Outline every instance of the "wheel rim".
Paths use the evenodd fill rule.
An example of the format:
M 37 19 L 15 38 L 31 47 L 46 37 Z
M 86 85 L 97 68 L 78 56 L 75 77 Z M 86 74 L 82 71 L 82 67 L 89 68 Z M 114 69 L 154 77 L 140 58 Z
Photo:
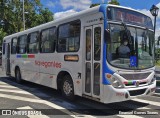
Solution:
M 72 90 L 72 85 L 67 81 L 65 81 L 63 87 L 64 92 L 66 95 L 70 95 L 71 94 L 73 89 Z

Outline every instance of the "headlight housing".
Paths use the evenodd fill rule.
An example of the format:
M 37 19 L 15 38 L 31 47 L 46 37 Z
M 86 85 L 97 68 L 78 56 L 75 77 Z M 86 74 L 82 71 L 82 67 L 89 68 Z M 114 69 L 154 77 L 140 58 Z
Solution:
M 124 87 L 122 83 L 115 77 L 112 75 L 108 73 L 106 73 L 105 76 L 108 81 L 109 79 L 109 81 L 114 88 L 123 88 Z

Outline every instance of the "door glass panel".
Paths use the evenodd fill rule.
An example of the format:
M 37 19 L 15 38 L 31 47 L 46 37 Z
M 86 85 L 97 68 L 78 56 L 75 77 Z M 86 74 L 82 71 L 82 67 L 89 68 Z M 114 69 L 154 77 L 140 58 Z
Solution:
M 94 63 L 94 81 L 93 85 L 94 83 L 93 89 L 93 93 L 96 95 L 100 95 L 100 63 Z
M 96 27 L 94 30 L 94 60 L 99 61 L 100 60 L 101 50 L 101 27 Z
M 91 29 L 87 29 L 86 32 L 86 59 L 87 61 L 91 60 Z
M 9 60 L 10 56 L 10 46 L 11 45 L 7 44 L 7 57 Z
M 7 55 L 6 53 L 7 57 L 7 65 L 6 74 L 9 74 L 10 72 L 10 44 L 7 44 Z
M 92 63 L 88 62 L 86 64 L 86 75 L 85 79 L 86 77 L 85 84 L 85 92 L 90 93 L 91 91 L 91 64 Z
M 3 56 L 5 53 L 6 44 L 4 43 L 3 43 Z

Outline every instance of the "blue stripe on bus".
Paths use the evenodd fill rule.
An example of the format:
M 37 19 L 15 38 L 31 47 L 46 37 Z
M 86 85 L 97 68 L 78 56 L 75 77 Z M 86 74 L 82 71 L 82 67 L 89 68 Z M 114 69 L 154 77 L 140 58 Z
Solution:
M 21 55 L 17 55 L 17 58 L 21 58 L 22 56 Z
M 111 70 L 109 68 L 106 63 L 107 59 L 106 61 L 106 55 L 107 57 L 106 52 L 107 46 L 106 45 L 106 41 L 104 38 L 103 48 L 104 46 L 103 51 L 103 72 L 102 76 L 103 80 L 102 81 L 104 85 L 109 85 L 110 84 L 109 80 L 107 80 L 106 76 L 105 78 L 105 73 L 109 73 L 111 74 L 115 73 Z M 101 6 L 100 4 L 99 12 L 102 12 L 104 16 L 104 29 L 108 28 L 107 27 L 107 12 L 105 11 L 107 11 L 106 7 L 107 9 L 107 4 L 102 4 Z

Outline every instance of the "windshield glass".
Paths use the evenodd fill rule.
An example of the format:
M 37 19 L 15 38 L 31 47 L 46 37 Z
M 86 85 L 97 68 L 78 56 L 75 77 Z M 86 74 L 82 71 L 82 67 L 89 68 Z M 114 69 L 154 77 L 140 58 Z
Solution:
M 153 57 L 155 56 L 153 54 L 154 50 L 153 45 L 154 33 L 146 29 L 145 30 L 143 29 L 132 27 L 127 26 L 127 30 L 130 32 L 131 36 L 129 38 L 127 32 L 123 25 L 113 24 L 111 24 L 109 25 L 111 38 L 108 40 L 107 41 L 107 59 L 111 65 L 112 65 L 116 67 L 130 69 L 142 69 L 151 67 L 154 65 L 154 61 Z

